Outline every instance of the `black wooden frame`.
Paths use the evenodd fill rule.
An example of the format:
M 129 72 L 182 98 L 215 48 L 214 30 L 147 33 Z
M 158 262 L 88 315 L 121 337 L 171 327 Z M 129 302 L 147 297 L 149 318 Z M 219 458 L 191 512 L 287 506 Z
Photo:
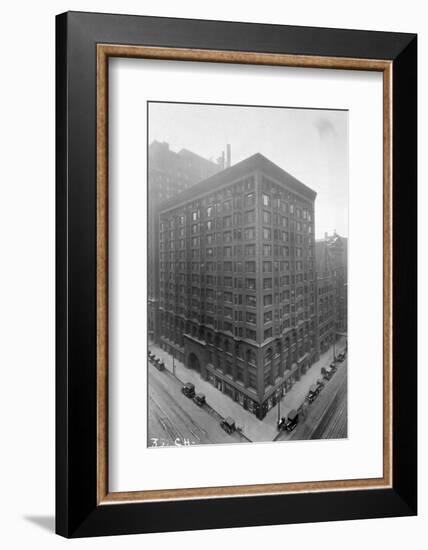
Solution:
M 391 33 L 225 22 L 70 12 L 57 16 L 56 23 L 56 212 L 56 308 L 56 532 L 67 537 L 186 530 L 415 515 L 417 508 L 417 290 L 417 37 L 413 34 Z M 156 502 L 97 505 L 96 336 L 96 43 L 242 51 L 385 60 L 393 61 L 393 377 L 393 488 Z

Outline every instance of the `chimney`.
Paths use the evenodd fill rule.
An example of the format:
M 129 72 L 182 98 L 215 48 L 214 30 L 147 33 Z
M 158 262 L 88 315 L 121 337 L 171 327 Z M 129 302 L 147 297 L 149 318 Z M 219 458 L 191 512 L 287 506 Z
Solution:
M 226 162 L 226 166 L 228 169 L 231 165 L 231 145 L 229 144 L 227 144 L 227 149 Z
M 225 156 L 223 151 L 221 155 L 217 160 L 217 164 L 220 166 L 221 170 L 224 170 L 225 166 Z

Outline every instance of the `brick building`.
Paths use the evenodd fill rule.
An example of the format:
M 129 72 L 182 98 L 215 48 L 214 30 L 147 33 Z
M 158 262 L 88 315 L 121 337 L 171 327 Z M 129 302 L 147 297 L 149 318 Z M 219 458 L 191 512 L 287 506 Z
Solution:
M 261 418 L 293 384 L 317 358 L 316 339 L 314 204 L 316 193 L 259 153 L 195 185 L 160 206 L 160 222 L 159 317 L 162 347 L 197 371 L 221 391 Z
M 347 250 L 348 246 L 348 242 L 347 238 L 340 236 L 336 232 L 331 236 L 326 236 L 332 262 L 332 265 L 336 275 L 335 303 L 336 309 L 335 314 L 336 332 L 342 334 L 347 333 L 347 285 L 348 271 L 347 267 L 348 257 Z
M 316 276 L 318 331 L 317 340 L 318 338 L 319 353 L 325 353 L 334 342 L 335 328 L 335 303 L 336 279 L 328 244 L 326 240 L 317 240 L 315 246 Z
M 319 352 L 323 353 L 330 347 L 338 336 L 346 334 L 347 330 L 347 239 L 336 234 L 336 232 L 331 236 L 325 235 L 324 239 L 316 241 L 315 247 L 317 294 L 318 340 Z
M 212 162 L 186 149 L 182 149 L 177 153 L 171 150 L 168 143 L 153 141 L 149 147 L 148 170 L 148 265 L 148 325 L 149 337 L 158 343 L 159 336 L 159 313 L 158 309 L 159 301 L 159 236 L 158 211 L 160 203 L 171 198 L 186 189 L 224 168 L 224 154 L 217 164 Z

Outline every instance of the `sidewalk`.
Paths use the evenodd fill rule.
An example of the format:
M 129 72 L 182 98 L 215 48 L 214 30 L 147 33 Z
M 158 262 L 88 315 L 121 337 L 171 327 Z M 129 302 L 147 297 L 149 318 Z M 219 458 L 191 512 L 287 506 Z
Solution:
M 204 393 L 208 404 L 224 418 L 230 415 L 235 421 L 237 426 L 241 427 L 244 434 L 253 442 L 272 441 L 278 433 L 277 426 L 278 406 L 273 407 L 267 414 L 263 420 L 259 420 L 256 416 L 246 410 L 240 405 L 229 397 L 218 390 L 210 383 L 202 379 L 198 372 L 186 367 L 179 361 L 175 359 L 175 375 L 183 383 L 190 382 L 194 384 L 197 392 Z M 300 406 L 308 392 L 310 387 L 321 375 L 321 368 L 327 366 L 333 359 L 333 347 L 321 356 L 319 361 L 314 363 L 311 367 L 281 400 L 280 410 L 281 416 L 286 416 L 291 409 L 296 409 Z M 172 356 L 157 345 L 152 344 L 148 347 L 155 355 L 163 360 L 167 369 L 172 372 Z M 336 342 L 336 355 L 344 348 L 344 338 Z

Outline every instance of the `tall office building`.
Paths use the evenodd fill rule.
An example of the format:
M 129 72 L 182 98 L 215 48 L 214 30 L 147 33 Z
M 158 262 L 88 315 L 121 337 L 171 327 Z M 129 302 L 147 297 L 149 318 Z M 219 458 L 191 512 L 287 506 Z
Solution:
M 148 270 L 148 331 L 150 339 L 158 343 L 159 335 L 159 313 L 158 309 L 159 303 L 159 236 L 158 213 L 161 202 L 171 198 L 188 188 L 224 168 L 224 155 L 219 159 L 219 163 L 214 163 L 186 149 L 182 149 L 177 153 L 171 150 L 168 143 L 154 141 L 149 145 L 148 166 Z
M 191 368 L 195 369 L 221 391 L 261 418 L 309 367 L 317 357 L 316 340 L 314 206 L 315 192 L 259 153 L 191 187 L 161 206 L 159 216 L 159 245 L 160 255 L 159 284 L 161 345 Z

